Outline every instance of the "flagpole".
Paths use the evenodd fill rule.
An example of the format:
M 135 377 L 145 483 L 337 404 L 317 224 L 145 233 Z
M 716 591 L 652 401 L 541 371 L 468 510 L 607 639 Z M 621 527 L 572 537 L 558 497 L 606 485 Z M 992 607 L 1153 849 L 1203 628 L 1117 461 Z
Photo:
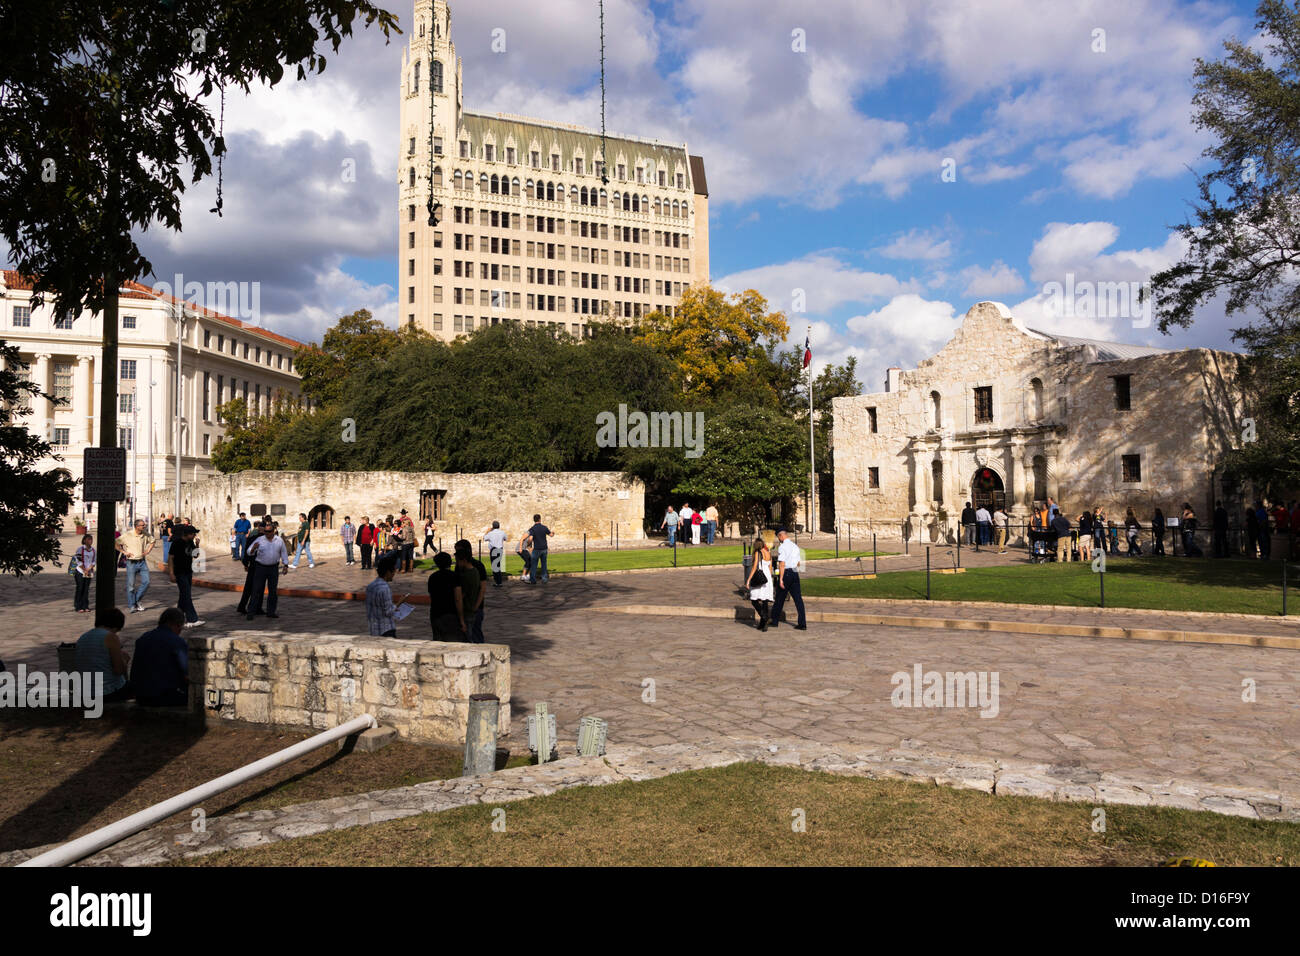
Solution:
M 810 494 L 809 533 L 815 533 L 817 529 L 816 491 L 815 450 L 813 408 L 813 375 L 810 361 L 807 366 L 810 421 Z M 807 342 L 810 342 L 811 327 L 809 325 Z

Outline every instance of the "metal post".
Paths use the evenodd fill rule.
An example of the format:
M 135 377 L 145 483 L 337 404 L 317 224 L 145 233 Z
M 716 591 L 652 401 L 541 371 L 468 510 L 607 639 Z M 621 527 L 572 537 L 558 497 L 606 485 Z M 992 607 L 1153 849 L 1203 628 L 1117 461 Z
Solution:
M 873 544 L 872 545 L 873 569 L 873 574 L 877 573 L 877 560 L 876 537 L 876 533 L 873 532 L 872 537 Z
M 492 694 L 474 694 L 470 696 L 462 776 L 494 772 L 495 764 L 500 704 L 499 698 Z
M 926 570 L 927 574 L 926 579 L 927 584 L 926 601 L 931 600 L 931 546 L 926 546 Z
M 1100 607 L 1105 608 L 1104 580 L 1105 576 L 1104 565 L 1102 569 L 1099 573 L 1100 583 Z
M 910 555 L 910 545 L 906 533 L 906 522 L 905 520 L 900 523 L 901 534 L 905 547 L 905 555 Z
M 847 528 L 847 536 L 848 550 L 851 554 L 852 549 L 851 522 L 849 522 Z
M 958 527 L 956 557 L 956 566 L 961 568 L 961 550 L 962 530 L 962 526 L 959 522 Z
M 677 539 L 674 535 L 673 550 L 673 565 L 675 569 L 677 566 Z
M 1282 616 L 1286 617 L 1288 613 L 1287 606 L 1288 587 L 1287 568 L 1287 561 L 1284 559 L 1282 563 L 1283 576 L 1282 581 L 1283 586 L 1282 595 Z
M 836 528 L 836 534 L 835 553 L 837 560 L 840 555 L 839 548 L 839 544 L 840 532 L 838 524 Z
M 587 570 L 587 533 L 584 531 L 583 538 L 583 568 L 584 574 Z

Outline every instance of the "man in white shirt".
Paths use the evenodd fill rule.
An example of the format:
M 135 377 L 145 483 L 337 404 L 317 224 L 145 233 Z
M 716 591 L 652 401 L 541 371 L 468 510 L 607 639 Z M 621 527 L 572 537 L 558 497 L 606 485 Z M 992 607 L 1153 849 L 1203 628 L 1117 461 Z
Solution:
M 695 513 L 688 503 L 684 503 L 679 513 L 681 524 L 681 538 L 683 544 L 690 543 L 690 536 L 692 524 L 692 518 Z
M 770 627 L 776 627 L 781 619 L 781 612 L 788 594 L 793 600 L 797 613 L 797 622 L 794 629 L 802 630 L 806 629 L 805 609 L 801 593 L 800 578 L 803 557 L 801 550 L 788 535 L 785 528 L 780 528 L 777 533 L 779 544 L 777 551 L 778 568 L 776 582 L 775 602 L 772 610 Z
M 268 590 L 267 609 L 267 618 L 278 618 L 278 578 L 282 568 L 287 568 L 288 556 L 286 547 L 274 524 L 267 524 L 264 529 L 264 535 L 248 547 L 253 557 L 254 569 L 252 600 L 247 608 L 246 619 L 251 621 L 255 615 L 261 613 L 263 588 Z
M 986 545 L 992 542 L 992 516 L 985 505 L 982 503 L 976 511 L 976 518 L 977 534 L 976 539 L 977 545 Z
M 1008 537 L 1009 517 L 1001 505 L 994 511 L 993 518 L 996 535 L 996 544 L 999 549 L 999 553 L 1007 553 L 1006 545 Z
M 483 535 L 483 539 L 489 543 L 490 560 L 495 587 L 499 588 L 503 586 L 504 570 L 504 543 L 506 539 L 505 533 L 500 527 L 499 521 L 494 520 L 490 530 Z

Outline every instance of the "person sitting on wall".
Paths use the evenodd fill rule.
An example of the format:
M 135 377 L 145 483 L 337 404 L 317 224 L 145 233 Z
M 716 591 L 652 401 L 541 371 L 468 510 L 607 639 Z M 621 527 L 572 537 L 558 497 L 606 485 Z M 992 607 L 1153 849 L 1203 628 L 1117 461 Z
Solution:
M 182 707 L 188 705 L 188 646 L 182 634 L 186 622 L 185 615 L 179 608 L 168 607 L 160 615 L 157 627 L 138 638 L 135 644 L 135 656 L 131 669 L 131 681 L 139 704 L 154 707 Z
M 74 670 L 85 675 L 103 674 L 103 702 L 110 703 L 126 700 L 133 696 L 133 689 L 128 679 L 130 656 L 121 648 L 120 633 L 125 623 L 125 617 L 121 609 L 115 607 L 96 615 L 95 626 L 86 632 L 77 640 L 74 661 Z

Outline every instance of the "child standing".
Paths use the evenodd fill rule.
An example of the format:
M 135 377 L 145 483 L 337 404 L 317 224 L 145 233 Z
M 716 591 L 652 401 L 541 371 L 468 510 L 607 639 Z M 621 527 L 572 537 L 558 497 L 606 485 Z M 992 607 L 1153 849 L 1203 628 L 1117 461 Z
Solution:
M 79 613 L 86 613 L 90 612 L 89 597 L 90 584 L 94 574 L 96 559 L 96 552 L 93 546 L 93 538 L 89 533 L 83 536 L 81 545 L 74 553 L 74 575 L 76 579 L 76 587 L 74 601 L 74 609 Z

